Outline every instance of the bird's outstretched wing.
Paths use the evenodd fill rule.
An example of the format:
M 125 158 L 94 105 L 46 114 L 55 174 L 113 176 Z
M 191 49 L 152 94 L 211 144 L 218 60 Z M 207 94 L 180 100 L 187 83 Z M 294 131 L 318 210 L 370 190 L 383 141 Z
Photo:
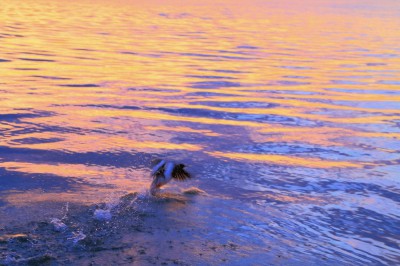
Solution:
M 183 164 L 179 164 L 175 166 L 172 173 L 172 178 L 179 181 L 184 181 L 191 178 L 192 177 L 190 173 L 185 170 L 184 169 L 185 166 Z

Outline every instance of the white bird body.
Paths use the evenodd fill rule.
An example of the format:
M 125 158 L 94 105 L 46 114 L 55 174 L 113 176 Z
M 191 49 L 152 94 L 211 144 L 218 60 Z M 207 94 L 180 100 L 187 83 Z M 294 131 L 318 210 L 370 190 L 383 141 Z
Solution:
M 188 180 L 186 179 L 191 178 L 190 174 L 183 169 L 186 166 L 182 164 L 176 164 L 172 162 L 168 162 L 164 160 L 158 160 L 153 168 L 152 167 L 151 176 L 153 180 L 150 186 L 150 194 L 155 195 L 161 187 L 165 185 L 173 179 L 181 181 Z

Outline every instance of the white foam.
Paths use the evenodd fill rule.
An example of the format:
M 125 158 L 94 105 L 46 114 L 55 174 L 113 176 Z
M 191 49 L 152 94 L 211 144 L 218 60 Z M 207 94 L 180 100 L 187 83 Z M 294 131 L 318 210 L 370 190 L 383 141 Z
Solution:
M 50 222 L 53 226 L 53 230 L 59 232 L 65 231 L 67 229 L 67 225 L 66 224 L 62 222 L 63 221 L 57 218 L 52 218 L 50 221 Z
M 95 210 L 94 215 L 94 219 L 101 221 L 107 221 L 111 219 L 112 218 L 112 214 L 111 214 L 110 210 L 106 210 L 99 209 Z
M 76 232 L 73 232 L 73 236 L 70 238 L 67 239 L 74 241 L 72 242 L 75 244 L 76 244 L 80 241 L 86 238 L 86 235 L 80 231 Z

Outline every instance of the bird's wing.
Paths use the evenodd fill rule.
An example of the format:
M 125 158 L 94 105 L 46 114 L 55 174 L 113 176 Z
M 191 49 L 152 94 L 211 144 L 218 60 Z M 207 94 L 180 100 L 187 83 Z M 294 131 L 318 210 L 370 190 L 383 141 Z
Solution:
M 166 179 L 167 182 L 169 182 L 173 176 L 173 172 L 176 167 L 174 163 L 172 162 L 167 162 L 164 166 L 164 175 Z
M 176 165 L 172 173 L 172 177 L 177 180 L 180 181 L 184 181 L 191 178 L 190 172 L 189 174 L 185 169 L 184 171 L 184 166 L 180 165 Z
M 151 175 L 152 176 L 156 175 L 161 169 L 162 171 L 162 168 L 166 162 L 164 161 L 166 160 L 162 160 L 159 162 L 152 168 Z

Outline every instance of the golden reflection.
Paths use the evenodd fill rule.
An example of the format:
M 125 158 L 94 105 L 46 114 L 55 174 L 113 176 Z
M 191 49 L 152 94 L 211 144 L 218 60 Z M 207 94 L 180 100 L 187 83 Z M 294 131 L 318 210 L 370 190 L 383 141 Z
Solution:
M 98 203 L 105 200 L 103 195 L 112 193 L 116 189 L 108 188 L 102 188 L 95 190 L 87 186 L 80 186 L 81 192 L 70 191 L 64 192 L 49 192 L 43 193 L 43 190 L 40 189 L 36 190 L 32 190 L 25 192 L 15 192 L 11 194 L 4 196 L 3 199 L 9 203 L 15 206 L 21 207 L 26 206 L 31 206 L 36 203 L 54 203 L 59 202 L 63 203 L 67 202 L 71 203 L 88 204 Z
M 34 174 L 51 174 L 64 177 L 74 177 L 78 178 L 87 177 L 95 177 L 101 173 L 105 175 L 110 175 L 110 170 L 104 170 L 100 172 L 98 167 L 91 167 L 83 165 L 71 164 L 44 164 L 21 162 L 1 162 L 0 166 L 10 171 L 15 171 Z

